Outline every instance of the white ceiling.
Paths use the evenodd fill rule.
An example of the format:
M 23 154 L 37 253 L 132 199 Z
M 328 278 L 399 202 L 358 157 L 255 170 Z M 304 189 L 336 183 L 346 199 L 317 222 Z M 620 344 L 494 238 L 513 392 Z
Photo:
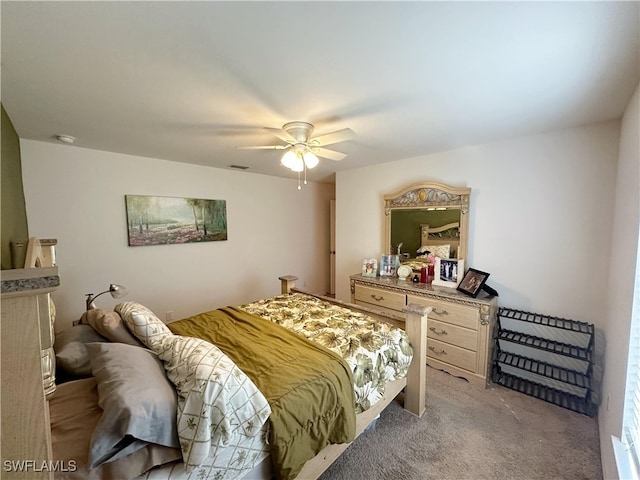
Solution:
M 2 102 L 21 138 L 53 142 L 57 133 L 75 136 L 76 146 L 224 168 L 232 164 L 250 166 L 249 172 L 294 178 L 295 174 L 279 165 L 280 151 L 236 149 L 241 146 L 283 143 L 261 127 L 279 127 L 288 121 L 301 120 L 313 123 L 320 134 L 347 127 L 356 131 L 357 139 L 331 146 L 349 155 L 340 162 L 322 159 L 319 166 L 308 173 L 311 180 L 330 181 L 336 171 L 620 117 L 640 77 L 639 2 L 107 2 L 1 2 Z

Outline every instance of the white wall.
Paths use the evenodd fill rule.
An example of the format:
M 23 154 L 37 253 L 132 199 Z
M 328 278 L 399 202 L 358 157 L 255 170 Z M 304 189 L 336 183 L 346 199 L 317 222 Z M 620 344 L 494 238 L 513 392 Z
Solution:
M 408 185 L 425 181 L 435 181 L 459 187 L 471 187 L 469 252 L 466 265 L 491 273 L 487 284 L 499 291 L 501 305 L 519 309 L 590 322 L 602 327 L 606 317 L 605 299 L 608 269 L 619 130 L 619 121 L 599 124 L 467 148 L 371 167 L 337 173 L 336 186 L 337 218 L 337 298 L 349 300 L 349 275 L 360 272 L 362 258 L 380 256 L 383 248 L 383 195 L 395 192 Z
M 130 292 L 126 300 L 136 300 L 152 309 L 160 318 L 165 319 L 165 312 L 173 310 L 175 319 L 222 306 L 239 304 L 279 293 L 279 275 L 294 274 L 300 277 L 299 286 L 322 293 L 328 290 L 329 202 L 334 196 L 334 185 L 311 183 L 299 191 L 296 179 L 287 179 L 145 158 L 21 139 L 23 177 L 30 236 L 58 239 L 57 258 L 61 276 L 61 286 L 54 296 L 58 312 L 57 329 L 62 329 L 81 316 L 84 309 L 84 293 L 104 291 L 111 282 L 127 286 Z M 227 201 L 228 241 L 128 248 L 124 194 L 221 199 Z M 111 308 L 118 302 L 106 294 L 96 302 L 100 308 Z
M 499 305 L 590 322 L 596 324 L 596 380 L 603 376 L 599 394 L 601 401 L 599 416 L 601 447 L 604 479 L 618 478 L 610 438 L 612 434 L 620 437 L 632 301 L 633 279 L 640 218 L 640 127 L 639 112 L 640 94 L 637 88 L 621 123 L 610 122 L 468 148 L 339 173 L 336 180 L 337 276 L 337 298 L 349 300 L 349 275 L 359 272 L 362 258 L 380 255 L 384 246 L 382 197 L 414 182 L 433 181 L 472 188 L 468 265 L 491 273 L 488 283 L 500 292 Z
M 604 361 L 605 373 L 602 388 L 603 403 L 600 408 L 599 415 L 601 447 L 604 478 L 609 479 L 618 478 L 610 436 L 621 437 L 628 350 L 635 270 L 635 260 L 638 250 L 638 237 L 640 226 L 640 85 L 628 105 L 622 121 L 616 187 L 615 205 L 613 214 L 612 247 L 608 287 L 605 336 L 607 343 Z

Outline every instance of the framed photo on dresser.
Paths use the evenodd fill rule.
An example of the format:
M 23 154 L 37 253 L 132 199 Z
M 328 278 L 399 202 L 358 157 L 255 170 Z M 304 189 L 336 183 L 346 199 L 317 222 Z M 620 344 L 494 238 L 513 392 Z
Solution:
M 399 265 L 399 255 L 382 255 L 380 265 L 380 271 L 379 273 L 380 277 L 395 277 L 397 268 Z
M 465 274 L 457 288 L 457 290 L 470 296 L 475 298 L 483 288 L 487 279 L 490 274 L 470 267 Z
M 464 259 L 448 259 L 436 257 L 434 272 L 434 278 L 432 282 L 432 285 L 447 287 L 456 289 L 463 275 L 464 269 Z
M 377 271 L 377 260 L 373 258 L 369 259 L 364 259 L 362 265 L 362 276 L 367 277 L 376 277 L 378 272 Z

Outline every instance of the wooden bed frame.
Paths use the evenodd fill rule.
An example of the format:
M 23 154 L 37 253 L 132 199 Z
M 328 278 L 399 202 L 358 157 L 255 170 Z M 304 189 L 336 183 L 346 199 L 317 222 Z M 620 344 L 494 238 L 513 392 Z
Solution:
M 54 315 L 49 296 L 59 285 L 58 269 L 55 265 L 55 240 L 31 240 L 25 269 L 2 271 L 2 318 L 3 322 L 2 351 L 3 374 L 2 383 L 2 441 L 2 460 L 32 459 L 38 464 L 53 461 L 47 395 L 55 390 L 52 359 L 56 359 L 53 353 L 52 323 Z M 388 314 L 295 289 L 296 276 L 280 276 L 282 293 L 301 292 L 364 313 L 405 330 L 413 347 L 414 357 L 405 379 L 396 380 L 387 384 L 384 396 L 372 408 L 356 416 L 356 439 L 404 389 L 404 409 L 419 417 L 425 412 L 426 390 L 426 357 L 427 315 L 432 309 L 419 305 L 407 305 L 404 318 Z M 318 478 L 352 443 L 327 445 L 318 455 L 307 462 L 297 478 L 306 480 Z M 243 478 L 271 478 L 271 461 L 269 457 Z M 29 478 L 33 472 L 16 472 L 6 473 L 9 478 Z M 41 478 L 53 479 L 53 472 L 41 472 Z
M 404 409 L 410 413 L 419 417 L 424 413 L 426 400 L 426 359 L 427 315 L 433 309 L 421 305 L 410 304 L 405 307 L 405 319 L 370 309 L 301 290 L 295 288 L 295 283 L 298 277 L 292 276 L 280 277 L 282 294 L 297 292 L 316 297 L 341 306 L 367 314 L 378 320 L 389 323 L 405 330 L 413 348 L 414 356 L 406 378 L 396 380 L 386 384 L 384 396 L 371 408 L 357 415 L 356 420 L 356 438 L 362 434 L 365 430 L 396 397 L 404 391 Z M 303 480 L 317 479 L 353 442 L 349 443 L 328 445 L 313 458 L 306 463 L 297 478 Z M 250 479 L 256 478 L 253 474 L 258 473 L 259 465 L 255 470 L 249 473 L 245 478 Z M 265 471 L 263 466 L 260 471 Z

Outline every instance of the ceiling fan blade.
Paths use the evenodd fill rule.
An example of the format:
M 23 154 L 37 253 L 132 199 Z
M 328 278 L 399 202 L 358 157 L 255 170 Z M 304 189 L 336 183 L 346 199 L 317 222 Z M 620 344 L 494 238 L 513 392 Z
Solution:
M 356 135 L 354 131 L 348 128 L 340 130 L 321 135 L 313 138 L 309 141 L 313 145 L 322 146 L 350 140 L 356 137 Z
M 235 148 L 242 149 L 262 149 L 277 150 L 281 150 L 289 148 L 289 145 L 284 146 L 282 145 L 273 145 L 269 146 L 239 146 Z
M 278 128 L 264 127 L 264 129 L 271 133 L 271 134 L 284 141 L 292 144 L 297 143 L 297 140 L 291 135 L 283 130 Z
M 314 147 L 310 150 L 315 154 L 320 157 L 326 158 L 332 160 L 339 161 L 345 158 L 347 155 L 343 153 L 328 149 L 320 147 Z

